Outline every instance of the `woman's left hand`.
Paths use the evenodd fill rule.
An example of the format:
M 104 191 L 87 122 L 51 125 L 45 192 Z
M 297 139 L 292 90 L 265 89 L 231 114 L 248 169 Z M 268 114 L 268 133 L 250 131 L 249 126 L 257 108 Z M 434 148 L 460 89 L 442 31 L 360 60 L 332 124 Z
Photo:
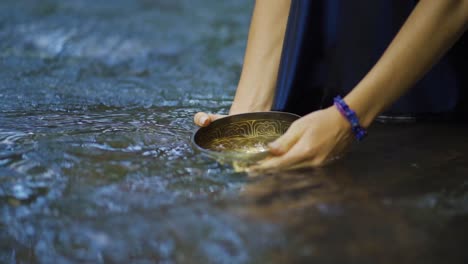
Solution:
M 292 124 L 285 134 L 273 142 L 269 144 L 270 151 L 274 156 L 268 159 L 261 161 L 257 165 L 250 167 L 247 171 L 253 173 L 275 170 L 283 170 L 300 168 L 305 167 L 315 167 L 320 166 L 336 158 L 344 152 L 351 143 L 354 137 L 349 123 L 339 112 L 335 107 L 329 107 L 329 108 L 313 112 L 299 119 Z

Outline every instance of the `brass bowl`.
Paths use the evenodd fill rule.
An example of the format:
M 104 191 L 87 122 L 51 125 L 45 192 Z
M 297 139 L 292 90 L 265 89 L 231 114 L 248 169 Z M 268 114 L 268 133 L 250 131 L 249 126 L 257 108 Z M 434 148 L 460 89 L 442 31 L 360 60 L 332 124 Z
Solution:
M 269 152 L 267 144 L 273 141 L 285 133 L 291 124 L 301 116 L 295 114 L 283 112 L 254 112 L 228 116 L 214 121 L 209 126 L 200 128 L 192 135 L 192 143 L 196 149 L 209 156 L 216 159 L 221 162 L 232 161 L 249 162 L 255 162 L 268 156 Z

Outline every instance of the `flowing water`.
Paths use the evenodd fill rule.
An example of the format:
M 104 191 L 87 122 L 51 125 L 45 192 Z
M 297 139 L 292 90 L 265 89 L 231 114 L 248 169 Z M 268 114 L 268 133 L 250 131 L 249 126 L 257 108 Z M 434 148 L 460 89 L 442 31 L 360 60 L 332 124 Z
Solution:
M 0 263 L 397 263 L 465 263 L 468 258 L 468 127 L 463 125 L 427 124 L 375 125 L 367 141 L 355 147 L 347 157 L 326 168 L 265 175 L 253 178 L 197 154 L 191 149 L 192 117 L 196 111 L 227 112 L 240 71 L 253 1 L 127 0 L 82 0 L 78 1 L 42 0 L 1 0 L 0 5 Z

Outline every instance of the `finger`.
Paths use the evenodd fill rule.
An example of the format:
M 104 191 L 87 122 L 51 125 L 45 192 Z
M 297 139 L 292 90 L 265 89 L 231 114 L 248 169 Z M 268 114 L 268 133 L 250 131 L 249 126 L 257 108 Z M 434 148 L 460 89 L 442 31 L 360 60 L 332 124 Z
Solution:
M 271 153 L 274 155 L 281 155 L 289 151 L 299 139 L 301 134 L 302 134 L 302 129 L 298 129 L 295 127 L 291 126 L 286 132 L 286 133 L 268 145 Z
M 324 166 L 326 163 L 327 162 L 319 158 L 314 158 L 314 159 L 301 162 L 291 166 L 286 169 L 289 170 L 293 170 L 305 168 L 314 168 Z
M 245 170 L 248 174 L 248 176 L 253 177 L 254 177 L 270 173 L 281 170 L 282 171 L 287 171 L 300 169 L 307 168 L 316 168 L 321 167 L 329 163 L 328 161 L 324 163 L 321 160 L 317 159 L 312 159 L 314 160 L 309 160 L 303 161 L 287 167 L 279 168 L 263 168 L 254 167 L 245 169 Z
M 197 125 L 202 127 L 208 125 L 208 123 L 209 115 L 207 113 L 203 112 L 199 112 L 194 115 L 194 123 Z
M 339 160 L 342 156 L 335 155 L 327 158 L 318 155 L 312 156 L 309 151 L 304 151 L 304 153 L 310 153 L 302 156 L 306 157 L 301 161 L 290 165 L 284 164 L 283 165 L 281 161 L 277 161 L 282 157 L 274 157 L 264 161 L 257 166 L 253 166 L 246 169 L 246 172 L 251 176 L 258 176 L 267 173 L 280 170 L 284 171 L 289 170 L 294 170 L 304 168 L 317 168 L 321 167 L 326 166 Z M 301 144 L 300 142 L 295 145 Z
M 210 123 L 218 119 L 220 119 L 224 117 L 226 117 L 226 115 L 214 114 L 209 114 L 209 117 Z
M 272 159 L 265 160 L 256 165 L 249 168 L 248 171 L 268 171 L 281 169 L 282 170 L 292 167 L 302 162 L 307 159 L 311 159 L 314 155 L 312 153 L 308 153 L 304 147 L 299 141 L 285 154 L 281 156 L 270 158 Z
M 197 112 L 199 113 L 195 114 L 194 119 L 195 124 L 202 127 L 208 126 L 211 122 L 220 118 L 224 117 L 224 115 L 214 114 L 210 114 L 203 112 Z

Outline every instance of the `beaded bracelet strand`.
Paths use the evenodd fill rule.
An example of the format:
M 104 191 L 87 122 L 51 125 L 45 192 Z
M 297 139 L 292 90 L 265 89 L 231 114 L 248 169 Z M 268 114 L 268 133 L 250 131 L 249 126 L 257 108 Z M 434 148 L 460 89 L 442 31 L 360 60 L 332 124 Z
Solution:
M 359 120 L 355 112 L 351 109 L 349 107 L 346 103 L 341 97 L 342 96 L 336 96 L 334 99 L 334 104 L 335 106 L 338 110 L 347 120 L 351 125 L 352 130 L 355 135 L 355 136 L 358 141 L 362 141 L 365 137 L 367 135 L 367 131 L 360 125 Z

